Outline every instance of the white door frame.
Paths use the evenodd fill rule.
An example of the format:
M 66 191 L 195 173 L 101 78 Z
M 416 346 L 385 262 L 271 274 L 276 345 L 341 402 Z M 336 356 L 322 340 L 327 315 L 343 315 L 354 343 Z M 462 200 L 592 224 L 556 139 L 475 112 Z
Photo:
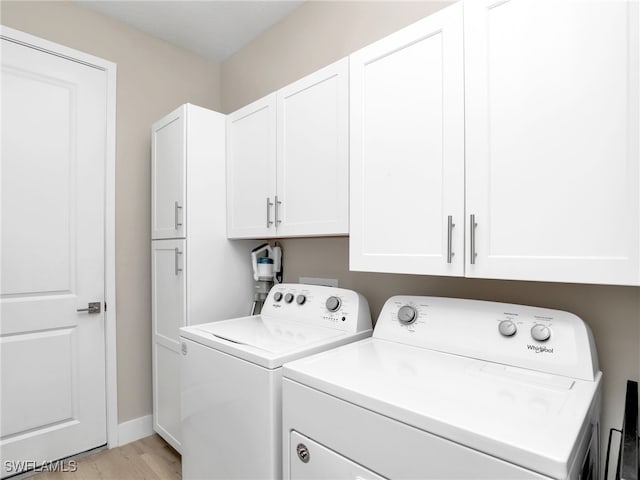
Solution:
M 116 299 L 115 276 L 115 174 L 116 120 L 116 64 L 108 61 L 5 26 L 0 25 L 0 37 L 7 40 L 102 70 L 107 73 L 107 100 L 105 178 L 105 291 L 104 295 L 106 306 L 104 314 L 105 324 L 106 380 L 107 432 L 107 442 L 108 448 L 118 447 L 117 375 L 116 334 Z

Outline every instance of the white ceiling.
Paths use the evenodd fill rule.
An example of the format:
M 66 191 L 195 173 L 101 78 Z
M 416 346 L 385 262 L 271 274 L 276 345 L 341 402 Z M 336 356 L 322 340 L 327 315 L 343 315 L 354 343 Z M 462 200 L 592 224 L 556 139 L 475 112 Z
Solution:
M 118 19 L 137 29 L 217 62 L 222 62 L 298 7 L 305 0 L 207 0 L 203 1 L 177 0 L 132 0 L 128 1 L 110 0 L 95 1 L 75 0 L 80 4 L 99 13 Z

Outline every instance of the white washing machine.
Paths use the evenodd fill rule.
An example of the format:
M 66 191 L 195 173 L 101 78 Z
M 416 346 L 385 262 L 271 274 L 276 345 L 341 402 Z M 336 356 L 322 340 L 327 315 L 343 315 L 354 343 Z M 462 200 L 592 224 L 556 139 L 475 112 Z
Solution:
M 284 365 L 283 374 L 283 462 L 285 479 L 514 479 L 519 478 L 598 479 L 601 376 L 592 334 L 582 320 L 568 312 L 500 303 L 430 297 L 396 296 L 386 301 L 371 338 Z
M 182 360 L 181 365 L 182 469 L 183 479 L 278 479 L 282 477 L 282 461 L 281 368 L 283 363 L 369 337 L 373 331 L 368 303 L 364 297 L 350 290 L 320 286 L 296 284 L 278 284 L 271 289 L 260 315 L 220 321 L 181 329 Z

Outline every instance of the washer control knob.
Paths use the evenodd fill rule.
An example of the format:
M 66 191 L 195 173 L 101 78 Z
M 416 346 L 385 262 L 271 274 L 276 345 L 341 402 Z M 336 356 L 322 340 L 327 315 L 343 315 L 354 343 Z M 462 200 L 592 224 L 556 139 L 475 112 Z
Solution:
M 550 338 L 551 334 L 550 330 L 547 326 L 539 324 L 535 324 L 531 329 L 531 335 L 533 339 L 541 342 L 546 341 Z
M 335 296 L 331 296 L 326 300 L 325 305 L 328 311 L 335 312 L 340 309 L 341 303 L 341 299 Z
M 416 321 L 417 317 L 417 312 L 415 308 L 409 305 L 405 305 L 400 308 L 398 312 L 397 317 L 400 323 L 407 325 L 412 323 Z
M 517 329 L 517 328 L 514 322 L 510 320 L 504 320 L 499 323 L 499 324 L 498 328 L 501 335 L 508 337 L 512 336 L 516 333 Z
M 274 299 L 276 302 L 280 302 L 282 300 L 283 296 L 281 292 L 276 292 L 274 295 Z
M 306 300 L 306 296 L 302 294 L 299 294 L 296 298 L 296 302 L 298 305 L 302 305 L 304 304 Z
M 293 301 L 294 297 L 295 296 L 291 293 L 287 293 L 284 298 L 286 303 L 291 303 Z

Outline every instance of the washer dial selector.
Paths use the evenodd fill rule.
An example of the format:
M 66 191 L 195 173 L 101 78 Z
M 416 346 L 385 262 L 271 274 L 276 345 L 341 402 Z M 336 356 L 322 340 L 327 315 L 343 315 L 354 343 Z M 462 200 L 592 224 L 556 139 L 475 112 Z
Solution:
M 276 292 L 274 295 L 274 299 L 276 302 L 280 302 L 281 301 L 283 296 L 281 292 Z
M 547 326 L 540 324 L 535 324 L 531 329 L 531 335 L 533 339 L 541 342 L 546 341 L 550 338 L 551 334 L 550 330 Z
M 504 320 L 499 323 L 499 324 L 498 328 L 501 335 L 508 337 L 512 336 L 517 332 L 517 328 L 515 324 L 512 320 Z
M 298 294 L 296 298 L 296 302 L 298 305 L 302 305 L 304 304 L 306 300 L 306 296 L 302 294 Z
M 398 321 L 402 324 L 407 325 L 412 323 L 417 320 L 418 314 L 415 308 L 409 305 L 403 305 L 398 311 L 397 315 Z
M 341 304 L 341 300 L 337 297 L 335 296 L 331 296 L 326 300 L 325 305 L 327 309 L 331 312 L 335 312 L 340 309 Z
M 287 293 L 284 298 L 286 303 L 291 303 L 293 301 L 294 297 L 295 296 L 291 293 Z

